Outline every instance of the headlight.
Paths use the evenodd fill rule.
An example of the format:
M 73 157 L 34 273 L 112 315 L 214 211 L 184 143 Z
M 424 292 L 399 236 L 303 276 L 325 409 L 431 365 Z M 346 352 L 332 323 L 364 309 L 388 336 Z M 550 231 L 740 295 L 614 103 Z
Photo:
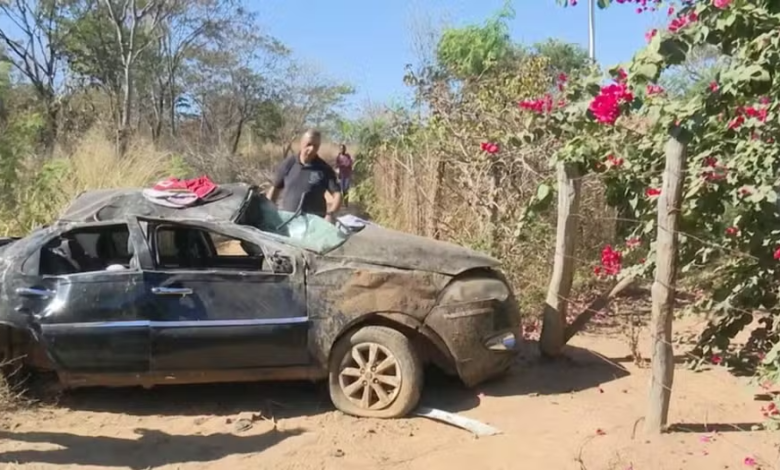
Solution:
M 493 278 L 480 277 L 457 280 L 448 286 L 440 299 L 438 304 L 441 306 L 460 303 L 464 303 L 491 300 L 504 301 L 509 297 L 510 293 L 509 289 L 505 283 L 501 280 Z

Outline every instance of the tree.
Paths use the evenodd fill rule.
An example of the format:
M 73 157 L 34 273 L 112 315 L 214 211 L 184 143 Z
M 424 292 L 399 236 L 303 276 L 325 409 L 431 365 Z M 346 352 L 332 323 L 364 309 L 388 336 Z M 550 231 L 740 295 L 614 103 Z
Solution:
M 236 153 L 245 128 L 255 119 L 274 115 L 275 107 L 271 104 L 276 101 L 278 92 L 276 85 L 270 78 L 290 52 L 275 39 L 248 30 L 240 34 L 235 34 L 212 50 L 200 50 L 195 58 L 187 79 L 192 91 L 190 97 L 200 110 L 199 114 L 208 139 L 222 145 L 232 154 Z
M 57 87 L 58 79 L 62 80 L 63 45 L 67 35 L 61 28 L 60 18 L 62 14 L 64 2 L 53 0 L 11 0 L 0 2 L 0 15 L 8 18 L 18 31 L 14 34 L 7 29 L 0 29 L 0 43 L 6 47 L 3 59 L 9 63 L 31 83 L 45 110 L 47 119 L 43 138 L 43 142 L 50 151 L 57 136 L 58 118 L 61 108 Z
M 67 46 L 67 54 L 71 68 L 83 77 L 99 84 L 111 94 L 116 121 L 117 149 L 120 154 L 124 154 L 132 124 L 136 88 L 135 83 L 139 58 L 162 37 L 160 24 L 180 8 L 182 0 L 73 0 L 62 22 L 71 34 Z
M 517 51 L 509 35 L 507 21 L 514 18 L 514 11 L 508 2 L 503 8 L 481 26 L 472 25 L 461 28 L 448 28 L 443 31 L 437 45 L 436 52 L 437 63 L 452 76 L 458 79 L 465 79 L 478 77 L 492 69 L 514 61 Z
M 281 147 L 281 154 L 285 155 L 289 153 L 294 142 L 298 139 L 305 128 L 310 126 L 319 127 L 330 122 L 337 122 L 340 108 L 348 97 L 354 93 L 354 88 L 348 84 L 335 82 L 322 75 L 313 67 L 291 62 L 275 81 L 280 111 L 283 118 L 283 123 L 275 140 Z
M 233 31 L 247 31 L 255 26 L 254 15 L 245 11 L 236 0 L 179 0 L 168 16 L 160 22 L 160 35 L 155 46 L 151 48 L 145 58 L 144 68 L 147 76 L 146 94 L 153 105 L 153 115 L 151 121 L 152 136 L 157 139 L 162 131 L 163 123 L 167 120 L 169 132 L 173 138 L 176 134 L 176 110 L 182 96 L 184 84 L 182 80 L 183 68 L 195 60 L 199 50 L 206 48 L 219 48 L 219 44 L 226 44 Z
M 753 1 L 721 0 L 683 3 L 665 29 L 649 33 L 649 42 L 627 65 L 610 69 L 611 84 L 598 75 L 570 81 L 560 106 L 544 110 L 528 105 L 538 135 L 554 134 L 564 143 L 555 159 L 601 175 L 610 197 L 630 202 L 635 228 L 624 246 L 606 246 L 596 274 L 625 280 L 654 271 L 657 245 L 649 243 L 658 229 L 655 212 L 664 143 L 688 133 L 688 171 L 683 171 L 683 200 L 672 207 L 679 217 L 679 248 L 676 256 L 681 272 L 706 276 L 709 295 L 703 296 L 699 306 L 711 313 L 713 319 L 701 335 L 694 353 L 701 359 L 741 365 L 762 363 L 764 376 L 776 381 L 780 376 L 780 299 L 777 289 L 777 264 L 780 260 L 780 224 L 776 175 L 780 174 L 780 150 L 775 143 L 780 127 L 776 118 L 779 109 L 780 78 L 774 73 L 780 65 L 780 3 L 767 0 Z M 691 54 L 712 46 L 730 59 L 728 68 L 718 70 L 708 86 L 680 95 L 668 93 L 657 84 L 663 73 L 683 65 Z M 731 339 L 752 322 L 758 311 L 763 313 L 762 325 L 752 332 L 748 345 L 735 354 L 729 350 Z M 666 421 L 667 402 L 650 408 L 658 414 L 647 420 L 651 433 L 659 432 Z M 664 340 L 654 333 L 655 345 Z
M 550 77 L 556 77 L 562 73 L 568 75 L 585 72 L 590 63 L 587 50 L 578 45 L 551 38 L 533 45 L 529 53 L 547 58 L 549 62 L 548 68 Z
M 727 69 L 730 62 L 729 57 L 721 53 L 717 47 L 707 44 L 695 47 L 687 54 L 684 62 L 665 71 L 659 80 L 659 84 L 671 95 L 682 98 L 688 98 L 701 93 L 717 78 L 718 74 Z

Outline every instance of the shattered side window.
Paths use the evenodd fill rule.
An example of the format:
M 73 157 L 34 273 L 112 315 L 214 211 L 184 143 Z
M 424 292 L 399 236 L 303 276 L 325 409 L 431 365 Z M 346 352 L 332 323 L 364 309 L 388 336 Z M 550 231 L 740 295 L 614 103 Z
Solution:
M 289 243 L 314 252 L 323 253 L 330 251 L 338 247 L 348 238 L 347 234 L 332 224 L 320 217 L 308 214 L 300 214 L 293 219 L 283 227 L 279 227 L 294 216 L 293 212 L 279 210 L 267 200 L 263 200 L 259 205 L 256 216 L 251 225 L 262 231 L 283 239 Z
M 296 217 L 288 224 L 282 230 L 286 232 L 284 235 L 305 248 L 319 253 L 323 253 L 332 250 L 339 246 L 347 239 L 347 235 L 332 224 L 320 217 L 308 214 L 301 214 Z M 286 220 L 294 215 L 294 213 L 285 211 L 278 211 L 284 220 Z

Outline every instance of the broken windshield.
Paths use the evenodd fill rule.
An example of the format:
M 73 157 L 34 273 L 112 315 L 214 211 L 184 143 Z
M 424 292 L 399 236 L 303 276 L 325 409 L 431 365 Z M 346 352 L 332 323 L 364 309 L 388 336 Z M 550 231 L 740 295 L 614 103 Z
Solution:
M 293 212 L 278 210 L 275 205 L 263 197 L 257 197 L 255 207 L 258 212 L 249 216 L 250 224 L 263 231 L 286 242 L 320 254 L 328 252 L 343 244 L 349 236 L 347 228 L 340 228 L 315 215 L 301 213 L 297 215 Z

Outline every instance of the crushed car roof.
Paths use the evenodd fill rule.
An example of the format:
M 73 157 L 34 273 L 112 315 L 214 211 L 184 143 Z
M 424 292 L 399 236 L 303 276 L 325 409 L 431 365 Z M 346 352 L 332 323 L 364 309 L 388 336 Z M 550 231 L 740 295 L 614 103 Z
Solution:
M 60 215 L 59 220 L 66 222 L 90 222 L 123 219 L 127 215 L 154 217 L 209 220 L 218 221 L 234 221 L 239 217 L 244 206 L 253 193 L 259 191 L 256 186 L 243 183 L 219 184 L 219 197 L 212 201 L 184 208 L 172 208 L 156 204 L 146 199 L 143 194 L 143 188 L 110 189 L 92 190 L 81 193 Z

